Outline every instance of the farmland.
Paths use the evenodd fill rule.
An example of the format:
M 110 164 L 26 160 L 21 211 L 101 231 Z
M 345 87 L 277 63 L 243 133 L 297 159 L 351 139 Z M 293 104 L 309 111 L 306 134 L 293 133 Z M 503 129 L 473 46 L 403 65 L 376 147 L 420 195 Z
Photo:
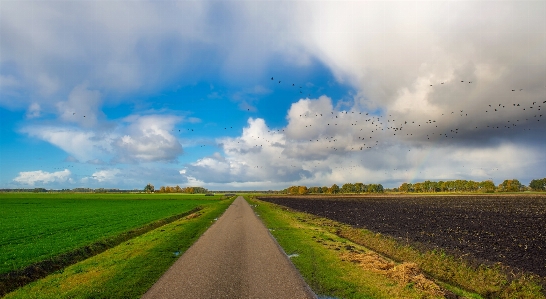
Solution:
M 200 206 L 206 206 L 218 202 L 219 197 L 205 197 L 201 195 L 162 195 L 140 194 L 49 194 L 11 193 L 9 194 L 0 194 L 0 228 L 0 274 L 20 269 L 32 264 L 87 245 L 91 243 L 113 237 L 158 220 L 185 213 L 195 209 Z
M 492 264 L 498 262 L 516 269 L 546 277 L 546 196 L 536 195 L 479 196 L 470 194 L 469 196 L 418 196 L 331 198 L 289 197 L 262 197 L 261 200 L 289 207 L 296 210 L 335 220 L 356 227 L 391 236 L 405 242 L 423 246 L 428 249 L 441 249 L 480 263 Z

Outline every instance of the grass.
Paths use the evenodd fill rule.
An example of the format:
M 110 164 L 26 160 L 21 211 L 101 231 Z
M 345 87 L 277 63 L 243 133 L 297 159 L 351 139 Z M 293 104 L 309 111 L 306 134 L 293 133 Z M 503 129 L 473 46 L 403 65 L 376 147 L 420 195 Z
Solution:
M 509 278 L 501 267 L 472 266 L 462 260 L 450 256 L 439 250 L 424 252 L 415 249 L 392 238 L 361 229 L 357 229 L 334 221 L 295 211 L 266 202 L 250 199 L 255 208 L 287 254 L 298 254 L 292 261 L 315 292 L 322 295 L 344 298 L 434 298 L 439 293 L 429 292 L 431 286 L 418 279 L 397 279 L 401 276 L 423 275 L 440 287 L 445 294 L 455 294 L 464 298 L 544 298 L 540 285 L 536 278 L 526 275 Z M 399 272 L 402 267 L 411 270 Z
M 137 194 L 64 194 L 0 193 L 0 248 L 0 274 L 20 269 L 32 264 L 89 244 L 98 240 L 110 238 L 157 220 L 184 213 L 201 206 L 217 202 L 210 197 L 198 196 L 172 196 Z
M 205 206 L 198 212 L 177 220 L 137 237 L 97 255 L 59 271 L 42 279 L 29 284 L 9 294 L 4 298 L 138 298 L 148 290 L 175 261 L 186 250 L 196 241 L 199 237 L 227 208 L 234 200 L 222 200 Z

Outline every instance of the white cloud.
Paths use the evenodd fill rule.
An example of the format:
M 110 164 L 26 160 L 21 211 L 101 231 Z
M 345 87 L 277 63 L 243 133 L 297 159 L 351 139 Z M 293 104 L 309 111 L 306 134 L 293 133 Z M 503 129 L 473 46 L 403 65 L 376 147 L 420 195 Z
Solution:
M 190 163 L 179 173 L 183 176 L 202 182 L 207 186 L 222 189 L 236 186 L 251 188 L 258 186 L 278 186 L 282 188 L 292 185 L 320 186 L 350 182 L 383 183 L 387 186 L 398 186 L 403 182 L 438 180 L 469 179 L 479 181 L 493 179 L 498 183 L 507 178 L 540 176 L 539 169 L 532 174 L 526 173 L 533 163 L 545 163 L 541 158 L 541 148 L 507 141 L 479 144 L 459 144 L 456 138 L 443 141 L 441 136 L 433 143 L 428 143 L 421 137 L 414 139 L 402 135 L 403 131 L 395 131 L 389 117 L 362 114 L 357 111 L 340 111 L 332 108 L 331 100 L 325 96 L 318 99 L 303 99 L 293 104 L 287 115 L 288 124 L 285 128 L 273 129 L 268 127 L 263 119 L 249 119 L 240 137 L 218 139 L 223 151 Z
M 192 64 L 200 54 L 192 52 L 214 41 L 203 32 L 207 30 L 207 3 L 197 2 L 104 2 L 44 3 L 34 2 L 7 2 L 2 5 L 0 30 L 2 37 L 0 63 L 11 66 L 2 70 L 2 83 L 22 89 L 27 89 L 33 94 L 46 98 L 59 92 L 66 92 L 85 81 L 89 82 L 89 88 L 93 90 L 105 90 L 124 93 L 139 90 L 147 90 L 164 84 L 164 79 L 171 79 Z
M 79 161 L 86 161 L 95 159 L 112 151 L 111 144 L 112 135 L 100 135 L 94 132 L 71 127 L 38 126 L 36 125 L 24 127 L 21 131 L 29 135 L 46 141 L 60 148 Z
M 79 124 L 85 127 L 92 127 L 96 125 L 98 121 L 98 118 L 103 116 L 103 114 L 100 110 L 101 100 L 100 92 L 96 90 L 89 90 L 86 82 L 73 88 L 68 97 L 68 101 L 58 102 L 57 106 L 58 111 L 62 120 Z
M 143 161 L 175 161 L 178 155 L 182 154 L 183 151 L 182 146 L 176 137 L 170 133 L 177 122 L 181 121 L 181 118 L 175 116 L 157 115 L 135 116 L 124 119 L 129 124 L 124 130 L 125 133 L 116 140 L 113 144 L 116 149 L 117 155 L 116 159 L 120 162 Z
M 110 169 L 100 170 L 96 172 L 91 175 L 91 178 L 98 181 L 99 182 L 107 182 L 114 183 L 118 180 L 116 180 L 116 176 L 121 173 L 121 169 L 117 169 L 113 168 L 115 169 Z
M 490 169 L 476 161 L 487 160 L 494 167 L 500 161 L 487 159 L 484 153 L 514 161 L 514 165 L 527 165 L 523 155 L 514 155 L 518 151 L 536 159 L 538 166 L 529 169 L 543 169 L 544 162 L 536 153 L 544 149 L 544 121 L 538 123 L 535 110 L 521 108 L 545 100 L 546 40 L 544 33 L 545 2 L 536 1 L 390 2 L 368 1 L 272 2 L 96 2 L 50 3 L 12 1 L 3 3 L 0 13 L 0 64 L 1 105 L 27 109 L 27 118 L 36 118 L 55 110 L 63 124 L 24 126 L 23 132 L 57 146 L 79 161 L 93 163 L 175 161 L 184 150 L 172 132 L 176 122 L 198 123 L 198 118 L 183 119 L 166 115 L 133 115 L 116 124 L 108 123 L 100 107 L 120 101 L 131 101 L 134 94 L 150 94 L 176 82 L 182 86 L 215 76 L 235 86 L 252 86 L 230 96 L 242 110 L 257 111 L 257 100 L 270 92 L 255 78 L 269 78 L 272 66 L 324 64 L 340 82 L 350 84 L 358 92 L 350 101 L 333 103 L 330 98 L 302 99 L 291 106 L 286 118 L 288 124 L 279 131 L 268 127 L 263 119 L 251 119 L 239 138 L 221 138 L 222 152 L 199 159 L 185 168 L 187 177 L 200 182 L 247 184 L 251 186 L 292 182 L 327 182 L 352 179 L 397 180 L 409 178 L 435 174 L 446 178 L 458 175 L 472 177 L 494 176 Z M 213 97 L 227 98 L 221 89 L 215 87 Z M 483 167 L 461 168 L 472 161 Z M 517 166 L 505 168 L 517 173 Z
M 52 172 L 47 172 L 40 170 L 37 171 L 19 172 L 19 175 L 13 179 L 14 182 L 19 183 L 24 185 L 33 186 L 36 184 L 44 184 L 74 182 L 70 177 L 72 172 L 66 169 L 62 171 Z
M 41 108 L 39 104 L 37 103 L 33 103 L 28 107 L 26 115 L 26 119 L 37 118 L 41 116 Z
M 103 126 L 85 129 L 66 126 L 41 126 L 37 124 L 24 127 L 19 131 L 48 142 L 62 149 L 77 161 L 85 161 L 91 164 L 104 164 L 108 161 L 119 163 L 132 163 L 162 161 L 175 161 L 183 151 L 182 146 L 178 140 L 172 133 L 175 124 L 183 120 L 180 116 L 151 114 L 153 115 L 132 115 L 113 125 Z

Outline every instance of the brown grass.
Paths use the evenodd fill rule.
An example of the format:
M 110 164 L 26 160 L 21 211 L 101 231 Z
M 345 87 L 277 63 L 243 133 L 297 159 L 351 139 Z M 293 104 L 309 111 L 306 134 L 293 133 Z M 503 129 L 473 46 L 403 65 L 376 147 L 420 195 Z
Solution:
M 506 270 L 500 265 L 487 266 L 481 265 L 476 266 L 460 258 L 456 258 L 441 251 L 420 251 L 408 245 L 401 244 L 392 238 L 360 229 L 356 229 L 346 225 L 338 224 L 335 228 L 335 233 L 339 236 L 361 245 L 397 261 L 414 264 L 423 272 L 432 277 L 480 294 L 486 298 L 545 298 L 539 277 L 528 274 L 521 273 L 513 275 L 508 275 Z M 328 227 L 334 223 L 328 223 Z
M 426 278 L 416 263 L 406 262 L 397 265 L 396 263 L 389 261 L 375 253 L 372 252 L 362 253 L 351 251 L 342 254 L 342 258 L 357 264 L 366 270 L 384 275 L 403 285 L 412 286 L 424 292 L 429 297 L 435 298 L 446 295 L 443 290 L 435 283 L 431 280 Z

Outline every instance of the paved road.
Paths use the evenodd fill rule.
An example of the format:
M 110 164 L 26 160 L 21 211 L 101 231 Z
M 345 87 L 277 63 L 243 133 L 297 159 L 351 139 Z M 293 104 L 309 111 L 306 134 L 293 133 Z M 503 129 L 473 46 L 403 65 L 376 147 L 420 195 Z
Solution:
M 238 197 L 220 218 L 199 239 L 193 246 L 189 248 L 142 298 L 275 298 L 317 298 L 302 279 L 300 275 L 265 227 L 255 214 L 250 206 L 242 197 Z

